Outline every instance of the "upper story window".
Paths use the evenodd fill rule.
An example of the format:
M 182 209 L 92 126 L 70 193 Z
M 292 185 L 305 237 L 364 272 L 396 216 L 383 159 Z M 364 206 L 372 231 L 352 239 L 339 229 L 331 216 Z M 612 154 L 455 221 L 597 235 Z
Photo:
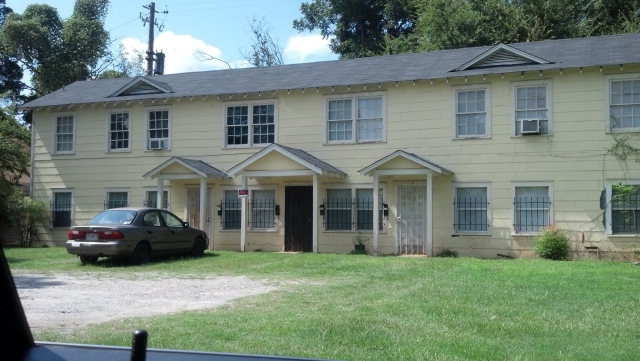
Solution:
M 257 103 L 255 104 L 241 104 L 235 105 L 231 104 L 226 107 L 225 122 L 225 128 L 226 146 L 242 146 L 265 145 L 270 144 L 275 142 L 276 126 L 276 108 L 274 103 Z
M 362 94 L 346 97 L 327 99 L 327 143 L 351 143 L 384 141 L 385 137 L 385 112 L 384 97 L 380 94 Z
M 456 233 L 483 233 L 489 231 L 489 212 L 488 189 L 487 185 L 460 185 L 455 188 L 454 209 L 454 228 Z
M 515 85 L 514 90 L 515 127 L 514 134 L 518 136 L 536 134 L 550 134 L 551 130 L 550 115 L 551 115 L 550 102 L 550 96 L 551 86 L 550 82 L 544 82 L 540 83 L 520 83 Z
M 550 186 L 545 184 L 520 184 L 515 186 L 514 209 L 514 231 L 517 233 L 537 233 L 550 226 L 552 213 L 551 208 L 551 195 Z
M 128 112 L 114 112 L 109 114 L 108 135 L 109 133 L 109 151 L 126 151 L 130 150 L 130 121 Z
M 169 110 L 163 109 L 165 110 L 151 110 L 148 112 L 147 135 L 147 150 L 166 150 L 170 149 L 170 117 Z
M 640 79 L 611 79 L 609 93 L 609 115 L 610 131 L 636 131 L 640 130 Z
M 74 115 L 56 115 L 54 139 L 55 143 L 55 153 L 73 153 L 74 151 L 75 135 L 74 137 L 75 128 Z
M 488 92 L 485 88 L 456 89 L 456 105 L 455 118 L 456 138 L 479 137 L 483 137 L 488 135 L 489 121 L 489 113 L 488 115 L 489 105 Z

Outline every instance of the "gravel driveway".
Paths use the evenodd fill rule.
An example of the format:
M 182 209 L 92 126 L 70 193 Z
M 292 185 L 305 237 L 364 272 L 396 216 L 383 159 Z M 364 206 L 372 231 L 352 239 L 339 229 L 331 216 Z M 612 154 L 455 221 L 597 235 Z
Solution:
M 276 289 L 278 285 L 274 282 L 258 281 L 245 277 L 234 277 L 230 276 L 203 278 L 199 276 L 182 275 L 178 277 L 159 274 L 144 274 L 138 275 L 128 274 L 123 277 L 116 277 L 111 274 L 62 274 L 46 275 L 14 273 L 13 277 L 30 326 L 35 333 L 50 330 L 73 330 L 91 324 L 142 316 L 142 317 L 181 312 L 187 310 L 210 309 L 223 305 L 241 297 L 262 294 Z

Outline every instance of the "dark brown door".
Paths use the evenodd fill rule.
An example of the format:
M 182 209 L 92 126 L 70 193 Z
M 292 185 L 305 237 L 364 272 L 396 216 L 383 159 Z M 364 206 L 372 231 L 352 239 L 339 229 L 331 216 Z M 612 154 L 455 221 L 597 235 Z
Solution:
M 289 186 L 285 188 L 285 251 L 290 252 L 313 252 L 313 231 L 312 227 L 313 207 L 313 187 L 309 186 Z

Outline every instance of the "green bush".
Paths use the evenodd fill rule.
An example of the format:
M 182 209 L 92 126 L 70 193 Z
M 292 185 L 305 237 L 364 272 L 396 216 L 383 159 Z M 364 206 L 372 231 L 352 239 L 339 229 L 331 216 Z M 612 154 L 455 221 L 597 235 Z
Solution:
M 563 231 L 558 228 L 553 227 L 545 230 L 535 239 L 534 249 L 535 253 L 541 258 L 555 260 L 568 260 L 570 255 L 570 246 L 568 237 L 564 233 Z

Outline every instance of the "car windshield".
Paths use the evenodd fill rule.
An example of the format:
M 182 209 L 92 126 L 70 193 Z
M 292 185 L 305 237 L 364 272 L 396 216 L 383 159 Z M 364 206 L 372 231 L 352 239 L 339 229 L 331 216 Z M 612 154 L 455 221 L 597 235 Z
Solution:
M 131 210 L 108 210 L 100 213 L 92 219 L 86 224 L 91 225 L 101 225 L 124 224 L 130 224 L 135 218 L 137 214 L 137 211 Z

